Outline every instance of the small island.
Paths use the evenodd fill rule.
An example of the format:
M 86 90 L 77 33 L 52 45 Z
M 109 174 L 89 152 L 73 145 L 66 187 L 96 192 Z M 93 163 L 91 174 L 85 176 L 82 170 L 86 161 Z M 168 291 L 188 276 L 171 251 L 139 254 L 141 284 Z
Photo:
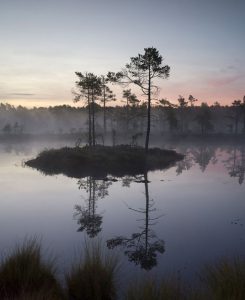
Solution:
M 104 178 L 108 175 L 119 177 L 129 175 L 138 175 L 146 172 L 169 167 L 178 161 L 183 159 L 183 155 L 178 153 L 173 150 L 167 150 L 156 148 L 150 148 L 146 154 L 144 147 L 133 147 L 129 145 L 105 146 L 97 145 L 93 147 L 86 146 L 82 147 L 67 147 L 56 149 L 44 150 L 35 158 L 24 162 L 28 166 L 34 168 L 48 175 L 63 174 L 70 177 L 78 178 L 90 176 L 97 178 Z

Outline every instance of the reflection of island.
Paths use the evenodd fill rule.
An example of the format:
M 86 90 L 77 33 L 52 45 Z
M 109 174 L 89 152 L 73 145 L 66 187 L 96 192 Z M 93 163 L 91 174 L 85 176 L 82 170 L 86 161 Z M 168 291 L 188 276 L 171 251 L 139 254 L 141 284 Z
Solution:
M 128 256 L 129 260 L 140 266 L 144 269 L 149 270 L 153 267 L 157 265 L 157 253 L 164 253 L 165 249 L 163 240 L 158 239 L 153 230 L 149 227 L 155 224 L 156 220 L 160 217 L 154 218 L 150 217 L 151 212 L 156 211 L 153 207 L 154 203 L 149 197 L 148 182 L 147 173 L 145 173 L 142 182 L 144 182 L 145 188 L 145 208 L 141 209 L 128 208 L 138 213 L 144 214 L 144 226 L 140 227 L 141 231 L 133 234 L 129 237 L 120 236 L 107 240 L 107 247 L 110 249 L 120 246 L 125 249 L 124 253 Z
M 97 207 L 96 203 L 99 198 L 103 198 L 108 195 L 108 188 L 112 182 L 110 181 L 96 180 L 90 176 L 85 179 L 81 179 L 78 181 L 79 189 L 84 189 L 88 195 L 88 197 L 85 201 L 85 206 L 77 205 L 75 207 L 75 211 L 74 216 L 77 220 L 79 227 L 78 231 L 83 232 L 81 231 L 86 231 L 89 237 L 94 238 L 101 230 L 102 220 L 102 216 L 96 213 L 96 209 Z
M 230 176 L 233 177 L 238 178 L 239 185 L 240 183 L 241 185 L 244 181 L 245 169 L 245 147 L 243 146 L 240 147 L 234 146 L 230 152 L 229 151 L 230 156 L 224 163 L 227 169 Z

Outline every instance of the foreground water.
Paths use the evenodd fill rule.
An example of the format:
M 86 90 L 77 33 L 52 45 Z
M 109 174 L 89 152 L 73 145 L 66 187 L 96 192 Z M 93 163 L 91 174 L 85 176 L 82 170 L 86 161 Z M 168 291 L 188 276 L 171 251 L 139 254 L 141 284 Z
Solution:
M 0 208 L 0 252 L 2 256 L 26 237 L 35 235 L 42 238 L 45 253 L 54 253 L 57 257 L 57 264 L 61 273 L 68 269 L 83 245 L 85 239 L 101 238 L 106 251 L 116 251 L 121 256 L 120 281 L 126 282 L 137 276 L 148 273 L 154 276 L 162 276 L 177 272 L 180 277 L 192 282 L 203 265 L 224 257 L 245 256 L 245 185 L 244 181 L 245 165 L 245 145 L 195 144 L 166 144 L 162 141 L 158 146 L 175 149 L 179 152 L 186 154 L 185 159 L 167 170 L 150 172 L 141 178 L 126 177 L 122 178 L 108 178 L 104 181 L 91 178 L 74 179 L 63 176 L 46 176 L 33 169 L 23 166 L 23 161 L 34 156 L 45 147 L 59 147 L 68 143 L 46 143 L 0 144 L 0 189 L 1 193 Z

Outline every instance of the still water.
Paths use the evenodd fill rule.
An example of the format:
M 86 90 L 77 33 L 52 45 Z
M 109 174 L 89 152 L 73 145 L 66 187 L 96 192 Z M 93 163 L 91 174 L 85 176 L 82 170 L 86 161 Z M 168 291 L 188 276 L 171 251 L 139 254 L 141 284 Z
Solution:
M 116 251 L 121 261 L 120 276 L 122 283 L 146 273 L 159 277 L 177 272 L 185 280 L 192 281 L 205 263 L 209 263 L 223 257 L 244 256 L 245 250 L 245 145 L 237 145 L 183 144 L 179 145 L 169 144 L 163 145 L 186 155 L 184 160 L 166 170 L 150 172 L 143 177 L 108 178 L 104 181 L 91 178 L 74 179 L 63 176 L 47 176 L 22 164 L 25 160 L 35 157 L 38 152 L 46 147 L 58 147 L 69 144 L 68 142 L 52 143 L 38 143 L 0 144 L 0 189 L 1 193 L 0 208 L 0 254 L 4 255 L 26 237 L 36 236 L 41 238 L 45 253 L 53 253 L 57 258 L 57 264 L 61 275 L 68 269 L 84 243 L 85 239 L 100 238 L 106 251 Z

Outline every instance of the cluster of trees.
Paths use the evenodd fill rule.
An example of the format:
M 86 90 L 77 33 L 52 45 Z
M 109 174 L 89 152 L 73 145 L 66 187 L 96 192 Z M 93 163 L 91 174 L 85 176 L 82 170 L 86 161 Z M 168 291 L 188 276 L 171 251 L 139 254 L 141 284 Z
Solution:
M 149 141 L 151 126 L 151 105 L 152 99 L 159 89 L 154 83 L 154 79 L 159 78 L 167 78 L 169 75 L 170 67 L 167 65 L 162 65 L 162 57 L 156 48 L 150 47 L 152 48 L 145 48 L 143 54 L 139 54 L 135 57 L 130 57 L 130 63 L 126 64 L 125 68 L 121 71 L 116 73 L 114 72 L 108 72 L 106 78 L 94 75 L 93 73 L 87 73 L 83 74 L 79 72 L 75 72 L 79 79 L 76 83 L 77 91 L 75 94 L 75 101 L 79 101 L 81 98 L 86 100 L 89 110 L 89 145 L 95 145 L 95 128 L 94 123 L 95 101 L 101 96 L 105 99 L 103 91 L 110 90 L 106 84 L 108 82 L 126 85 L 133 84 L 140 88 L 143 95 L 147 97 L 147 120 L 145 144 L 145 150 L 148 151 Z M 125 90 L 123 95 L 127 100 L 126 110 L 127 114 L 126 120 L 128 125 L 128 107 L 130 100 L 134 105 L 138 101 L 135 95 L 131 94 L 130 90 Z M 104 102 L 104 109 L 105 107 L 105 100 Z
M 96 105 L 96 101 L 99 101 L 103 103 L 103 128 L 105 134 L 106 130 L 106 106 L 107 102 L 115 100 L 115 96 L 108 86 L 108 79 L 104 76 L 98 76 L 92 73 L 87 73 L 83 74 L 80 72 L 76 72 L 78 79 L 76 83 L 77 90 L 72 91 L 75 95 L 74 100 L 76 102 L 80 101 L 81 99 L 85 101 L 88 111 L 88 140 L 89 146 L 95 146 L 96 142 L 95 125 L 95 119 Z
M 182 132 L 189 131 L 188 122 L 195 121 L 199 127 L 201 135 L 214 131 L 215 120 L 214 115 L 219 115 L 219 117 L 224 118 L 223 122 L 223 126 L 229 128 L 229 131 L 238 134 L 239 130 L 239 127 L 242 127 L 241 132 L 245 133 L 245 96 L 243 97 L 243 101 L 239 100 L 234 100 L 228 110 L 228 107 L 222 108 L 218 102 L 216 102 L 209 108 L 208 104 L 203 102 L 199 107 L 194 107 L 194 103 L 199 101 L 191 95 L 190 95 L 187 102 L 183 96 L 179 96 L 178 101 L 179 105 L 174 105 L 169 102 L 165 100 L 161 100 L 161 104 L 166 106 L 166 105 L 170 108 L 177 107 L 179 111 L 179 120 L 174 118 L 173 110 L 170 115 L 168 110 L 167 114 L 170 127 L 172 129 L 174 124 L 176 129 L 177 127 Z

